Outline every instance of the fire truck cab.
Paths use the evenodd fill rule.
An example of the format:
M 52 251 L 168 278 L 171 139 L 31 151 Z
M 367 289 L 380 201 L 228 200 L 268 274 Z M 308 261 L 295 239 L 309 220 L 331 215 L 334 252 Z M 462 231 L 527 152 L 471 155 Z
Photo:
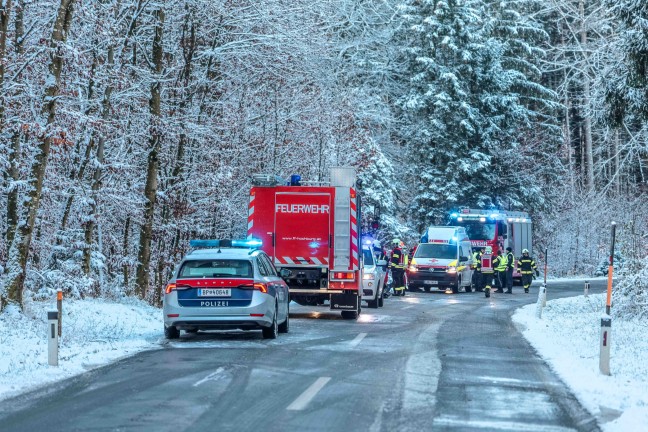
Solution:
M 355 169 L 348 167 L 335 167 L 330 170 L 330 182 L 302 182 L 299 176 L 293 175 L 289 184 L 271 175 L 255 175 L 250 193 L 248 220 L 248 238 L 262 241 L 261 249 L 270 256 L 289 288 L 291 300 L 302 305 L 319 305 L 329 301 L 331 310 L 341 310 L 343 318 L 356 320 L 361 310 L 362 284 L 362 261 L 360 257 L 361 245 L 357 222 L 360 218 L 360 198 L 357 192 Z
M 474 250 L 490 245 L 494 256 L 501 249 L 504 254 L 507 247 L 511 247 L 516 258 L 522 256 L 522 249 L 528 249 L 532 254 L 532 222 L 527 212 L 517 211 L 493 210 L 464 208 L 451 213 L 449 224 L 464 227 Z M 521 274 L 514 270 L 514 278 L 517 282 L 521 282 Z

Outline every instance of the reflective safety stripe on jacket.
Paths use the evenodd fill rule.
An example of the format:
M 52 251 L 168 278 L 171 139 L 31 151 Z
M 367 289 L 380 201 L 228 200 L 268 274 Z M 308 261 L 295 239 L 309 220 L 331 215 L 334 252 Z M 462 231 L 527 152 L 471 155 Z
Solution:
M 521 274 L 532 274 L 537 268 L 536 264 L 533 258 L 529 257 L 522 256 L 518 261 L 519 261 L 519 265 L 521 270 Z
M 395 268 L 400 268 L 404 269 L 406 264 L 407 258 L 404 259 L 401 248 L 395 248 L 392 252 L 391 258 L 390 261 L 390 267 Z

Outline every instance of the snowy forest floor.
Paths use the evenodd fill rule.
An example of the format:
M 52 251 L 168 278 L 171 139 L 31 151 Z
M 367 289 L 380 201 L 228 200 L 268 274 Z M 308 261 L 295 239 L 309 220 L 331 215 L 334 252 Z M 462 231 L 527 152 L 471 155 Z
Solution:
M 602 375 L 599 371 L 600 320 L 605 311 L 605 293 L 587 296 L 580 296 L 548 301 L 540 319 L 536 317 L 536 305 L 532 304 L 519 308 L 512 319 L 538 353 L 573 391 L 586 409 L 596 416 L 602 429 L 607 432 L 636 431 L 648 431 L 648 349 L 647 324 L 638 320 L 629 320 L 612 317 L 610 376 Z
M 602 376 L 598 370 L 600 318 L 606 306 L 603 294 L 548 301 L 541 319 L 536 318 L 535 303 L 524 307 L 514 314 L 513 319 L 528 340 L 564 381 L 589 411 L 596 415 L 603 429 L 607 432 L 648 430 L 648 339 L 645 335 L 646 323 L 613 318 L 611 345 L 612 350 L 611 361 L 612 376 Z M 47 360 L 47 328 L 46 311 L 55 309 L 55 302 L 33 302 L 27 304 L 23 313 L 8 307 L 0 316 L 0 400 L 16 395 L 46 384 L 73 376 L 143 350 L 158 348 L 163 337 L 160 310 L 136 300 L 126 299 L 121 303 L 97 299 L 88 299 L 81 301 L 65 301 L 63 309 L 63 336 L 60 342 L 60 367 L 49 367 Z
M 63 300 L 62 336 L 59 342 L 59 367 L 48 366 L 47 311 L 56 311 L 56 302 L 26 302 L 23 314 L 10 306 L 0 314 L 0 400 L 16 395 L 46 384 L 73 376 L 147 349 L 159 348 L 163 333 L 160 310 L 137 300 L 126 298 L 120 303 L 101 299 Z

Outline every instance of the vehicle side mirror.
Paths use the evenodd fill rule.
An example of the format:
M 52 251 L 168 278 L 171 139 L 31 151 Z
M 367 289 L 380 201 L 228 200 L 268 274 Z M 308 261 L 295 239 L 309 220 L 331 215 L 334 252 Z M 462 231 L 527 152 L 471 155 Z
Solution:
M 468 260 L 468 258 L 464 256 L 460 256 L 459 259 L 460 262 L 467 262 Z
M 385 266 L 387 265 L 387 261 L 385 260 L 378 260 L 377 263 L 378 266 Z
M 287 269 L 283 268 L 282 268 L 279 273 L 280 277 L 281 277 L 284 279 L 288 278 L 291 274 L 291 271 Z

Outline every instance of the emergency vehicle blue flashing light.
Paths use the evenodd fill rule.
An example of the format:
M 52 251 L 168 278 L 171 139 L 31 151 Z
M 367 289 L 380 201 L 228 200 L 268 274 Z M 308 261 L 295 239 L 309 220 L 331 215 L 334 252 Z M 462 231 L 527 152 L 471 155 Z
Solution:
M 230 247 L 257 248 L 262 245 L 262 241 L 257 239 L 230 240 L 230 239 L 198 239 L 189 241 L 190 247 L 195 248 L 213 248 Z
M 301 185 L 300 180 L 301 182 L 301 176 L 297 174 L 293 174 L 290 178 L 290 186 L 299 186 Z
M 453 236 L 451 240 L 454 242 L 457 242 L 458 241 L 458 237 L 454 236 Z
M 490 218 L 494 218 L 493 219 L 497 217 L 497 214 L 494 213 L 490 215 Z
M 460 215 L 459 214 L 455 212 L 456 213 L 452 213 L 451 216 L 452 218 L 456 218 Z
M 309 246 L 310 248 L 315 249 L 319 247 L 320 245 L 320 243 L 315 241 L 311 242 L 310 241 Z
M 262 241 L 258 239 L 245 239 L 243 240 L 233 240 L 232 242 L 232 246 L 235 247 L 257 248 L 262 246 Z

